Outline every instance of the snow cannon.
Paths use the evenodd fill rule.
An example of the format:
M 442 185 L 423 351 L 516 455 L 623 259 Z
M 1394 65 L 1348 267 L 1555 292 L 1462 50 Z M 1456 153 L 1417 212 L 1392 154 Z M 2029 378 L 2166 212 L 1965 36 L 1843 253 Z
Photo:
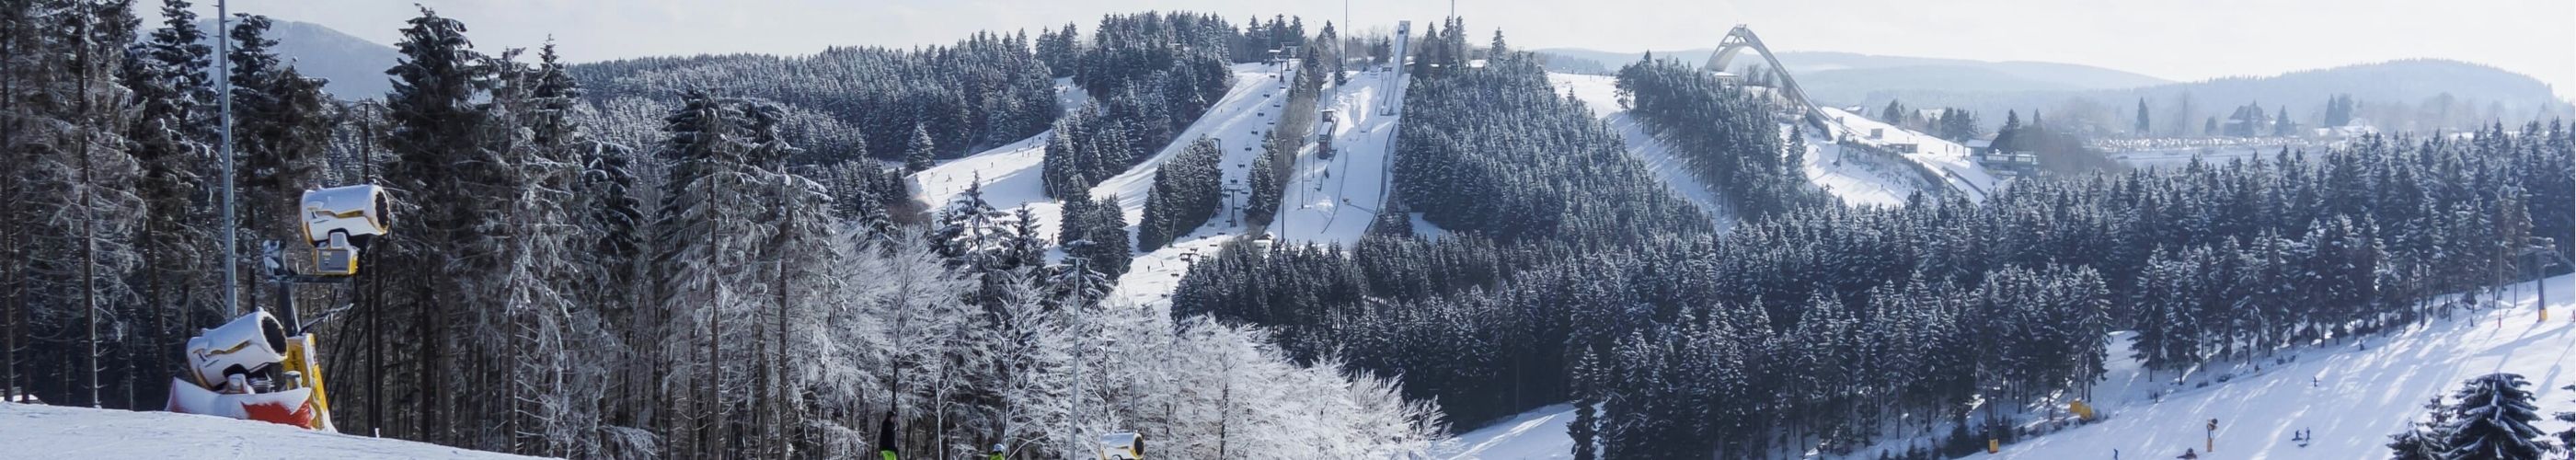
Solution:
M 1145 441 L 1141 434 L 1130 432 L 1120 432 L 1104 435 L 1100 440 L 1099 452 L 1101 460 L 1143 460 L 1145 452 Z
M 375 185 L 352 185 L 305 191 L 302 199 L 304 214 L 303 230 L 306 237 L 315 248 L 315 274 L 326 276 L 348 276 L 357 274 L 359 254 L 377 238 L 389 234 L 390 224 L 389 200 L 383 188 Z
M 310 335 L 289 335 L 286 325 L 265 311 L 255 311 L 212 329 L 207 329 L 187 342 L 188 372 L 174 380 L 168 402 L 168 411 L 276 423 L 324 431 L 333 430 L 314 345 Z

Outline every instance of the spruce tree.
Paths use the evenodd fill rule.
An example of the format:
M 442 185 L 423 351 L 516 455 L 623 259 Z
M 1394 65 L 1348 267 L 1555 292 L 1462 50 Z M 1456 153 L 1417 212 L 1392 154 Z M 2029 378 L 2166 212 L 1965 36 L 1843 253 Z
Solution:
M 2454 460 L 2536 460 L 2548 449 L 2542 440 L 2546 434 L 2530 424 L 2539 419 L 2527 381 L 2520 374 L 2496 373 L 2469 379 L 2454 396 L 2458 403 L 2451 408 L 2454 417 L 2443 439 L 2444 458 Z
M 2142 137 L 2150 135 L 2151 131 L 2150 114 L 2145 100 L 2143 97 L 2138 100 L 2135 121 L 2134 135 Z
M 385 141 L 392 158 L 383 169 L 410 229 L 391 236 L 402 248 L 378 266 L 397 271 L 379 274 L 400 284 L 389 287 L 393 310 L 414 315 L 405 321 L 410 332 L 400 345 L 412 347 L 413 368 L 388 372 L 415 378 L 400 384 L 421 392 L 402 413 L 417 420 L 392 425 L 417 428 L 417 433 L 388 433 L 435 443 L 461 442 L 457 423 L 480 423 L 468 414 L 450 414 L 460 397 L 478 396 L 455 390 L 458 370 L 465 365 L 448 345 L 451 317 L 443 314 L 450 306 L 463 304 L 442 255 L 462 253 L 461 239 L 471 237 L 470 229 L 484 217 L 461 212 L 455 205 L 474 199 L 452 165 L 475 160 L 475 154 L 486 147 L 485 109 L 478 103 L 493 79 L 486 60 L 463 35 L 466 26 L 424 7 L 420 16 L 409 20 L 398 48 L 403 56 L 386 73 L 394 79 L 394 90 L 385 97 L 391 133 Z
M 918 172 L 935 166 L 935 145 L 925 125 L 916 124 L 909 142 L 906 147 L 905 166 L 909 171 Z
M 138 301 L 151 311 L 138 321 L 144 339 L 128 342 L 140 349 L 134 356 L 140 369 L 170 369 L 179 366 L 179 356 L 166 351 L 182 345 L 194 327 L 210 323 L 217 308 L 206 293 L 217 290 L 217 272 L 207 264 L 218 250 L 211 237 L 212 215 L 195 200 L 205 187 L 202 159 L 209 157 L 215 137 L 206 114 L 213 95 L 207 72 L 212 48 L 201 43 L 205 35 L 195 24 L 196 17 L 185 0 L 166 0 L 162 8 L 163 27 L 152 32 L 149 39 L 129 49 L 122 78 L 135 97 L 135 119 L 125 135 L 134 142 L 131 153 L 141 168 L 136 190 L 143 201 L 144 221 L 135 238 L 144 258 L 139 276 Z M 138 392 L 153 394 L 168 381 L 150 378 Z

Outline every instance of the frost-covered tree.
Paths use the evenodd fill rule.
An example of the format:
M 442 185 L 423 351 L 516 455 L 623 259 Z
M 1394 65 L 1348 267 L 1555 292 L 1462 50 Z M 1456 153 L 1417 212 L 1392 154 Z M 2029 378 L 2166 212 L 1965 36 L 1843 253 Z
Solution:
M 926 127 L 916 124 L 907 146 L 905 157 L 905 165 L 908 170 L 916 172 L 928 169 L 935 165 L 934 161 L 936 150 L 936 146 Z
M 2550 449 L 2543 440 L 2546 434 L 2530 424 L 2539 419 L 2527 381 L 2518 374 L 2496 373 L 2469 379 L 2453 397 L 2459 403 L 2452 406 L 2453 417 L 2443 439 L 2443 458 L 2465 460 L 2524 460 L 2537 459 Z

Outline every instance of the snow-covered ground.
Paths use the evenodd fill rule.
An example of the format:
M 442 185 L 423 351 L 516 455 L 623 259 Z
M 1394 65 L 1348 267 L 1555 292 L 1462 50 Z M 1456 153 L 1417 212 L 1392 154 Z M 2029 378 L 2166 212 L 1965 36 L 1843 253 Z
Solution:
M 520 459 L 528 457 L 463 449 L 417 442 L 317 432 L 271 423 L 164 412 L 146 412 L 6 403 L 0 403 L 0 458 L 91 459 L 415 459 Z
M 1156 172 L 1160 166 L 1202 135 L 1217 140 L 1223 155 L 1219 166 L 1228 190 L 1244 190 L 1251 166 L 1261 153 L 1260 145 L 1278 121 L 1288 94 L 1287 80 L 1267 64 L 1243 64 L 1235 66 L 1236 83 L 1229 93 L 1155 157 L 1091 190 L 1092 197 L 1116 194 L 1126 214 L 1131 235 L 1142 214 Z M 1158 250 L 1133 257 L 1128 273 L 1122 276 L 1110 297 L 1153 308 L 1168 308 L 1170 296 L 1189 264 L 1198 257 L 1214 255 L 1222 244 L 1241 234 L 1249 227 L 1239 220 L 1238 210 L 1246 196 L 1238 194 L 1227 199 L 1225 208 L 1207 223 Z
M 1455 451 L 1437 454 L 1435 458 L 1451 460 L 1492 459 L 1518 459 L 1541 460 L 1570 459 L 1572 442 L 1566 426 L 1574 417 L 1574 409 L 1572 404 L 1557 404 L 1531 411 L 1458 437 Z
M 2576 409 L 2576 394 L 2559 388 L 2576 383 L 2576 376 L 2564 372 L 2576 347 L 2576 278 L 2562 276 L 2547 279 L 2551 322 L 2536 323 L 2534 283 L 2523 283 L 2506 291 L 2507 301 L 2422 327 L 2365 337 L 2339 345 L 2328 343 L 2243 362 L 2221 362 L 2177 380 L 2175 371 L 2146 374 L 2127 348 L 2133 333 L 2116 332 L 2108 351 L 2106 380 L 2096 387 L 2091 404 L 2106 417 L 2098 423 L 2074 427 L 2004 446 L 1998 459 L 2109 459 L 2116 449 L 2121 459 L 2171 458 L 2203 446 L 2206 421 L 2218 418 L 2217 452 L 2202 452 L 2202 459 L 2385 459 L 2388 437 L 2423 415 L 2421 407 L 2432 395 L 2449 396 L 2466 379 L 2494 372 L 2520 373 L 2529 380 L 2542 416 Z M 1461 435 L 1453 459 L 1570 459 L 1571 440 L 1564 427 L 1572 417 L 1571 406 L 1555 404 Z M 2296 430 L 2310 430 L 2316 439 L 2304 448 L 2291 438 Z M 2547 433 L 2567 429 L 2569 424 L 2545 419 L 2536 425 Z M 1866 447 L 1850 458 L 1874 458 L 1879 450 Z M 1887 440 L 1882 446 L 1900 446 L 1929 440 Z M 2025 414 L 2023 423 L 2038 423 Z
M 2537 323 L 2533 282 L 2508 292 L 2504 305 L 2393 334 L 2364 337 L 2341 346 L 2325 345 L 2282 355 L 2296 360 L 2285 365 L 2258 358 L 2261 370 L 2242 365 L 2197 374 L 2189 384 L 2173 384 L 2171 371 L 2149 381 L 2123 353 L 2115 353 L 2113 363 L 2127 362 L 2125 372 L 2116 369 L 2103 389 L 2122 388 L 2116 393 L 2096 391 L 2108 420 L 2009 445 L 2001 452 L 2010 459 L 2109 458 L 2116 448 L 2124 458 L 2169 458 L 2203 445 L 2205 422 L 2219 418 L 2215 452 L 2202 454 L 2203 459 L 2347 459 L 2386 458 L 2388 437 L 2423 415 L 2420 406 L 2435 394 L 2447 397 L 2471 377 L 2498 372 L 2519 373 L 2528 379 L 2544 420 L 2536 424 L 2546 432 L 2565 430 L 2568 424 L 2544 419 L 2551 413 L 2576 409 L 2575 395 L 2559 388 L 2576 382 L 2565 370 L 2576 343 L 2576 280 L 2562 276 L 2547 279 L 2551 322 Z M 2316 440 L 2304 448 L 2291 439 L 2295 430 L 2311 430 Z M 2231 382 L 2199 388 L 2197 383 L 2232 373 Z M 2158 402 L 2148 399 L 2148 391 L 2170 392 Z
M 1159 167 L 1202 136 L 1217 140 L 1224 153 L 1221 165 L 1227 186 L 1240 188 L 1264 136 L 1276 122 L 1287 91 L 1275 68 L 1266 64 L 1239 64 L 1232 67 L 1236 82 L 1199 120 L 1148 159 L 1090 189 L 1094 197 L 1117 196 L 1133 234 Z M 1042 173 L 1045 144 L 1054 133 L 1049 132 L 942 164 L 912 175 L 916 197 L 936 208 L 960 194 L 980 176 L 985 200 L 998 209 L 1028 208 L 1036 218 L 1038 231 L 1050 238 L 1056 234 L 1061 214 L 1061 203 L 1044 195 Z M 1168 304 L 1168 296 L 1192 257 L 1211 254 L 1228 236 L 1242 233 L 1242 226 L 1231 219 L 1235 201 L 1230 199 L 1227 212 L 1161 250 L 1136 256 L 1114 295 L 1136 305 L 1159 306 Z M 1067 110 L 1078 110 L 1087 99 L 1067 80 L 1057 83 Z
M 1050 237 L 1056 233 L 1062 205 L 1043 194 L 1042 167 L 1046 143 L 1054 134 L 1049 130 L 1023 140 L 964 157 L 943 162 L 932 168 L 911 175 L 913 194 L 933 209 L 943 206 L 980 179 L 985 199 L 997 209 L 1011 210 L 1025 206 L 1037 216 L 1039 230 Z M 1089 102 L 1088 95 L 1067 78 L 1056 81 L 1060 105 L 1068 112 L 1080 109 Z
M 1933 136 L 1897 127 L 1838 109 L 1829 107 L 1821 109 L 1833 124 L 1839 125 L 1854 138 L 1882 144 L 1916 144 L 1917 153 L 1903 155 L 1942 174 L 1952 187 L 1966 194 L 1972 200 L 1982 201 L 1988 194 L 1998 191 L 2002 181 L 1973 160 L 1967 147 Z M 1873 130 L 1882 134 L 1876 139 L 1868 139 Z
M 1805 133 L 1807 149 L 1802 157 L 1802 169 L 1811 182 L 1850 205 L 1872 205 L 1895 206 L 1902 205 L 1906 197 L 1916 191 L 1919 180 L 1909 180 L 1910 175 L 1898 165 L 1886 165 L 1872 157 L 1856 154 L 1846 156 L 1843 148 L 1823 133 Z M 1794 130 L 1789 126 L 1782 126 L 1783 138 L 1790 136 Z
M 1331 160 L 1321 159 L 1313 145 L 1301 151 L 1279 207 L 1279 215 L 1268 227 L 1281 241 L 1351 245 L 1360 240 L 1384 201 L 1393 146 L 1400 115 L 1384 115 L 1381 109 L 1387 104 L 1399 104 L 1401 82 L 1393 72 L 1362 72 L 1353 74 L 1345 85 L 1328 89 L 1319 105 L 1325 110 L 1337 111 L 1340 120 L 1333 133 L 1336 154 Z

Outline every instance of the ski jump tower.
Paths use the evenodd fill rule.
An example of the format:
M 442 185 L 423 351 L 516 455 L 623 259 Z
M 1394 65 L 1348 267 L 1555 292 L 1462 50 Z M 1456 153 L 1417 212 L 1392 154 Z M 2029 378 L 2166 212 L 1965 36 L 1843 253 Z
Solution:
M 1388 58 L 1393 75 L 1395 91 L 1393 97 L 1381 98 L 1380 116 L 1395 116 L 1402 105 L 1403 91 L 1408 81 L 1406 73 L 1410 67 L 1408 61 L 1410 54 L 1409 45 L 1411 21 L 1399 21 L 1396 28 L 1390 56 Z
M 1757 52 L 1777 74 L 1781 92 L 1795 107 L 1801 117 L 1811 126 L 1833 132 L 1821 110 L 1808 99 L 1788 71 L 1748 26 L 1740 24 L 1734 27 L 1722 40 L 1717 50 L 1705 65 L 1708 71 L 1726 73 L 1734 59 L 1747 49 Z

